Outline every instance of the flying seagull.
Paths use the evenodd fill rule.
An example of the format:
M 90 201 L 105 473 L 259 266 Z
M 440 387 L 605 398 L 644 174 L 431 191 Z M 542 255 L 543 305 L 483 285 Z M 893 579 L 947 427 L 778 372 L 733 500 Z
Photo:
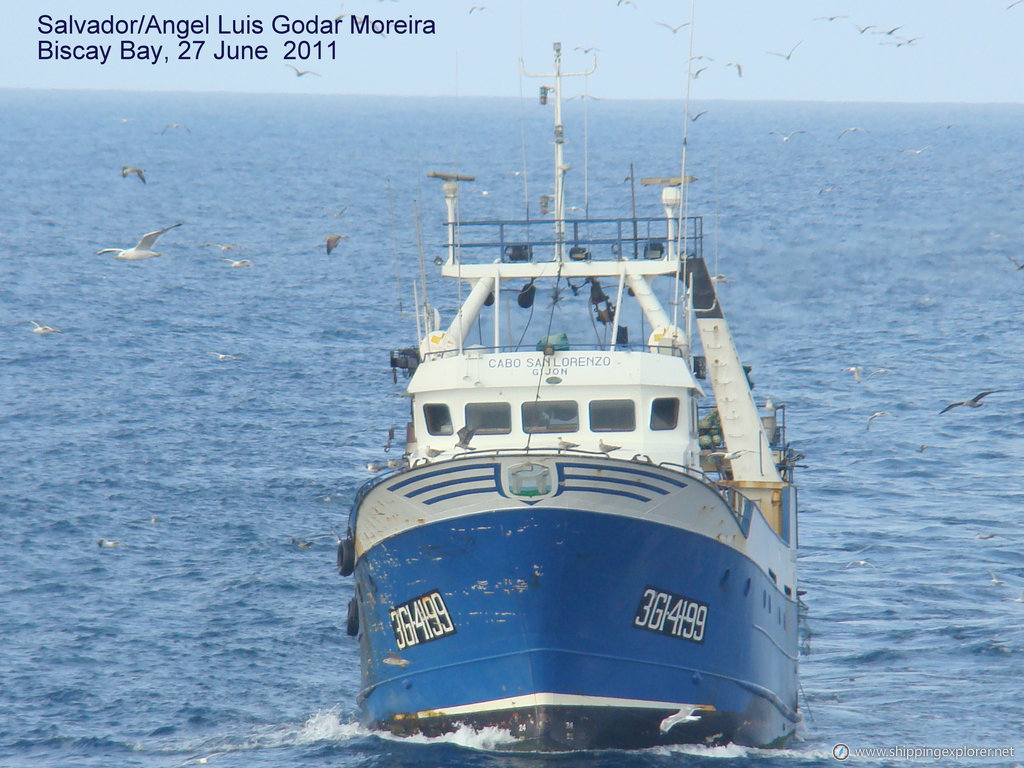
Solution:
M 939 412 L 941 414 L 959 406 L 967 406 L 973 408 L 977 408 L 983 406 L 982 399 L 991 394 L 1002 391 L 1004 390 L 989 390 L 987 391 L 982 391 L 969 400 L 959 402 L 955 402 L 948 405 Z
M 337 246 L 342 239 L 347 239 L 347 235 L 332 234 L 325 238 L 326 248 L 327 253 L 330 254 Z
M 770 51 L 767 51 L 768 54 L 779 56 L 787 60 L 790 60 L 793 53 L 796 49 L 803 41 L 800 41 L 792 47 L 788 53 L 782 53 Z
M 845 129 L 839 134 L 838 138 L 842 138 L 843 135 L 850 132 L 855 132 L 859 131 L 870 132 L 864 129 L 857 127 L 851 127 Z
M 884 411 L 879 411 L 874 413 L 868 418 L 866 428 L 869 431 L 872 421 L 881 416 L 888 415 L 888 412 Z
M 783 142 L 788 142 L 792 136 L 802 133 L 807 133 L 803 130 L 797 130 L 793 131 L 788 134 L 783 134 L 774 130 L 769 133 L 779 136 Z
M 32 333 L 41 334 L 60 333 L 61 331 L 48 325 L 41 324 L 33 320 L 31 322 L 35 328 L 32 329 Z
M 1024 270 L 1024 262 L 1019 262 L 1011 256 L 1007 255 L 1008 260 L 1014 265 L 1016 271 Z M 1021 0 L 1022 3 L 1024 0 Z
M 738 76 L 742 78 L 742 64 L 735 62 L 728 62 L 725 66 L 733 66 L 736 68 Z
M 297 78 L 307 74 L 313 74 L 311 75 L 321 76 L 320 74 L 314 71 L 310 70 L 301 70 L 294 66 L 295 65 L 287 64 L 285 65 L 289 67 L 295 71 Z
M 151 250 L 159 236 L 171 229 L 181 226 L 183 222 L 179 222 L 159 230 L 145 234 L 140 240 L 137 245 L 129 249 L 106 248 L 96 252 L 96 255 L 108 253 L 115 253 L 114 259 L 129 260 L 143 260 L 162 255 Z
M 477 5 L 470 7 L 468 13 L 471 14 L 475 11 L 478 10 L 482 11 L 487 7 L 485 6 L 475 6 Z
M 235 268 L 244 267 L 248 267 L 252 266 L 252 262 L 250 260 L 246 259 L 235 260 L 230 258 L 224 257 L 223 260 L 230 263 L 230 267 Z
M 239 248 L 240 246 L 232 244 L 225 244 L 209 242 L 200 245 L 200 247 L 216 247 L 220 248 L 222 252 L 226 252 L 230 250 L 235 248 Z
M 859 383 L 862 381 L 862 366 L 851 366 L 843 370 L 852 373 L 856 381 Z
M 144 170 L 136 167 L 128 166 L 122 166 L 121 175 L 124 178 L 131 174 L 135 174 L 145 185 L 146 181 L 144 175 Z
M 689 25 L 689 22 L 685 22 L 679 25 L 675 26 L 663 21 L 659 21 L 655 24 L 663 26 L 672 31 L 673 34 L 676 34 L 680 29 Z

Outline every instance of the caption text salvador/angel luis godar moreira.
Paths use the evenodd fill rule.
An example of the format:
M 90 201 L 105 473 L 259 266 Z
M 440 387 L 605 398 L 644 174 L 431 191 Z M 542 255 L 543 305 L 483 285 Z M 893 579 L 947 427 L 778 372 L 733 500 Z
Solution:
M 344 15 L 334 18 L 317 16 L 300 17 L 278 14 L 267 20 L 250 16 L 239 17 L 220 14 L 189 18 L 170 18 L 144 13 L 136 17 L 87 17 L 42 15 L 38 17 L 37 32 L 45 37 L 38 40 L 38 60 L 84 60 L 106 64 L 114 53 L 116 59 L 154 64 L 208 58 L 219 60 L 267 59 L 276 54 L 284 60 L 303 61 L 333 59 L 337 53 L 337 37 L 369 35 L 384 36 L 436 35 L 436 20 L 416 18 L 378 18 L 368 15 Z M 253 41 L 270 35 L 269 44 Z M 101 38 L 94 42 L 88 42 L 89 38 Z

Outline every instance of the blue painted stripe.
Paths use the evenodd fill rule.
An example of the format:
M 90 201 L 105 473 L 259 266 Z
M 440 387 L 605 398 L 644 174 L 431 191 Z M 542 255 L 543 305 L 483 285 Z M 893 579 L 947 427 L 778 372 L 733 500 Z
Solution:
M 494 487 L 484 487 L 486 488 L 467 489 L 439 495 L 435 497 L 423 500 L 424 505 L 431 505 L 443 501 L 464 496 L 483 493 L 494 493 Z
M 643 502 L 650 502 L 650 498 L 633 493 L 619 490 L 585 486 L 571 486 L 565 485 L 562 490 L 569 491 L 575 491 L 617 496 L 631 498 Z
M 566 467 L 590 469 L 603 472 L 618 472 L 650 478 L 671 485 L 681 488 L 687 487 L 688 483 L 656 472 L 620 466 L 611 466 L 582 462 L 558 462 L 559 470 Z
M 567 480 L 582 480 L 592 482 L 598 482 L 618 484 L 636 488 L 642 488 L 659 494 L 666 495 L 670 493 L 670 491 L 649 484 L 626 478 L 614 478 L 601 476 L 580 474 L 573 473 L 573 474 L 566 473 L 562 476 Z
M 458 484 L 483 481 L 488 481 L 492 483 L 496 480 L 494 473 L 483 475 L 475 475 L 467 477 L 462 477 L 450 479 L 444 481 L 423 486 L 410 491 L 404 494 L 407 498 L 412 498 L 421 494 L 430 492 L 442 488 L 450 487 Z M 487 490 L 494 490 L 494 486 L 490 485 Z
M 487 468 L 497 470 L 497 465 L 492 463 L 482 463 L 478 464 L 463 464 L 459 466 L 433 470 L 429 472 L 421 472 L 410 478 L 403 480 L 388 487 L 387 490 L 394 492 L 401 488 L 413 483 L 431 479 L 437 476 L 470 470 Z

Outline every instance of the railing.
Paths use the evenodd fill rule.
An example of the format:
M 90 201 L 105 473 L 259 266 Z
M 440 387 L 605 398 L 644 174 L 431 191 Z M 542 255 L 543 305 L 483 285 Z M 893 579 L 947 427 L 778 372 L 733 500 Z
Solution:
M 564 243 L 567 258 L 576 261 L 634 259 L 662 259 L 668 252 L 668 221 L 663 217 L 567 219 Z M 548 219 L 525 219 L 521 220 L 485 220 L 460 222 L 456 225 L 461 239 L 457 247 L 472 256 L 485 250 L 496 251 L 504 262 L 527 262 L 535 259 L 535 250 L 555 247 L 559 241 L 554 237 L 552 221 Z M 691 256 L 703 257 L 703 226 L 701 216 L 686 218 L 680 250 Z M 481 255 L 479 264 L 491 261 Z M 545 230 L 542 236 L 537 235 L 538 230 Z
M 485 346 L 466 346 L 460 351 L 464 355 L 485 355 L 516 352 L 542 352 L 546 354 L 561 353 L 569 354 L 581 352 L 609 352 L 610 344 L 584 343 L 572 343 L 570 347 L 561 348 L 552 344 L 552 349 L 548 350 L 540 343 L 529 342 L 519 345 Z M 654 345 L 619 340 L 615 345 L 615 351 L 658 353 L 676 357 L 684 357 L 684 352 L 677 347 Z M 452 356 L 458 354 L 459 350 L 442 350 L 423 354 L 420 363 Z M 405 351 L 400 350 L 391 354 L 394 355 Z

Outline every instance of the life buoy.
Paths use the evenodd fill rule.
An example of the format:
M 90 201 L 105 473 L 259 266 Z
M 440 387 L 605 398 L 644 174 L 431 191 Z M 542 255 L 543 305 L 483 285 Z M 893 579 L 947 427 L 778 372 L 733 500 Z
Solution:
M 354 570 L 355 556 L 354 543 L 351 538 L 346 538 L 339 542 L 337 556 L 337 565 L 339 574 L 346 577 L 351 575 Z

